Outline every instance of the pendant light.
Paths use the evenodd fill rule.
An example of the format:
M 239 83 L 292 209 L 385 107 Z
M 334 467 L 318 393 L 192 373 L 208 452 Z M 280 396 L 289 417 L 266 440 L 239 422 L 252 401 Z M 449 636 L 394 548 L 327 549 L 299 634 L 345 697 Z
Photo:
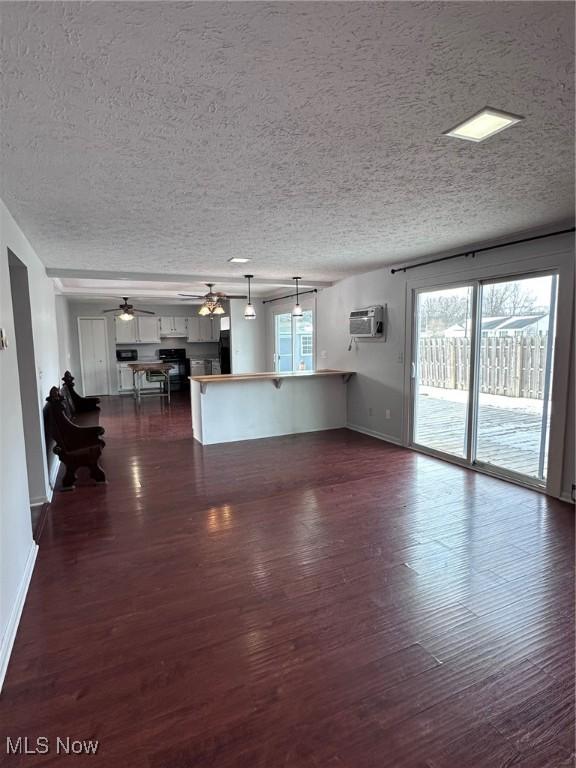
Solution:
M 292 317 L 300 317 L 304 314 L 301 306 L 299 302 L 299 286 L 298 282 L 302 277 L 293 277 L 293 279 L 296 283 L 296 303 L 292 310 Z
M 249 320 L 256 319 L 256 314 L 255 309 L 251 302 L 251 286 L 250 282 L 254 275 L 244 275 L 248 282 L 248 302 L 244 310 L 244 319 Z

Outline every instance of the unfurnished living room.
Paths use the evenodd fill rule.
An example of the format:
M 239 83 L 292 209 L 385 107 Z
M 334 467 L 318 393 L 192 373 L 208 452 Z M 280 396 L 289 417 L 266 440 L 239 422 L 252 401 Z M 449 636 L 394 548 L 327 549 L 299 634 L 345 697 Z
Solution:
M 574 509 L 575 487 L 574 186 L 574 2 L 172 2 L 23 2 L 0 3 L 0 766 L 12 767 L 197 768 L 567 768 L 574 765 Z

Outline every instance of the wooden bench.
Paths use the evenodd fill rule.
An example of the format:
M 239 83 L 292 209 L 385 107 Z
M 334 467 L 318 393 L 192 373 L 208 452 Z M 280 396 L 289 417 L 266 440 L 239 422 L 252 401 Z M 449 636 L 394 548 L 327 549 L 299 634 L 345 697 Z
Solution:
M 92 426 L 99 424 L 100 406 L 100 398 L 96 397 L 83 397 L 76 392 L 75 387 L 75 379 L 69 371 L 66 371 L 62 379 L 63 384 L 60 391 L 66 403 L 66 412 L 68 416 L 75 424 Z
M 64 392 L 52 386 L 44 409 L 45 427 L 48 440 L 54 442 L 53 452 L 57 455 L 66 468 L 62 483 L 62 490 L 71 490 L 75 487 L 77 470 L 82 467 L 87 467 L 92 478 L 98 483 L 106 483 L 106 476 L 99 462 L 105 443 L 102 437 L 105 428 L 96 425 L 99 417 L 98 398 L 83 398 L 75 393 L 76 398 L 71 394 L 74 390 L 72 377 L 72 387 L 68 381 Z M 76 422 L 91 419 L 93 423 L 90 427 Z

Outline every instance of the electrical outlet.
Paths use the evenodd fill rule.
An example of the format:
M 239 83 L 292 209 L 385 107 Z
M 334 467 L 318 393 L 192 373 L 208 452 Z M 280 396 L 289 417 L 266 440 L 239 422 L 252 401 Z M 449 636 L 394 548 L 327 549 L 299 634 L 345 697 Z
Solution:
M 328 356 L 328 354 L 326 350 L 322 350 L 320 354 L 321 359 L 326 359 Z
M 386 409 L 385 412 L 385 416 L 386 420 L 389 420 L 391 417 L 391 413 L 389 409 Z
M 373 413 L 373 411 L 371 407 L 368 408 L 368 413 L 369 417 L 372 417 Z
M 399 352 L 397 357 L 397 361 L 399 364 L 403 364 L 404 362 L 404 355 L 402 351 L 400 352 Z

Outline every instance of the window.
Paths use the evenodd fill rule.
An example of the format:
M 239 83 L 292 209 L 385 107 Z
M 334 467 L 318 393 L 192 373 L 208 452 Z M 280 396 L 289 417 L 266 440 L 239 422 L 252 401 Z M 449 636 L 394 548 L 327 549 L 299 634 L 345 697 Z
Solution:
M 313 347 L 312 336 L 311 334 L 305 334 L 300 337 L 301 347 L 301 356 L 305 356 L 312 355 L 313 351 Z

